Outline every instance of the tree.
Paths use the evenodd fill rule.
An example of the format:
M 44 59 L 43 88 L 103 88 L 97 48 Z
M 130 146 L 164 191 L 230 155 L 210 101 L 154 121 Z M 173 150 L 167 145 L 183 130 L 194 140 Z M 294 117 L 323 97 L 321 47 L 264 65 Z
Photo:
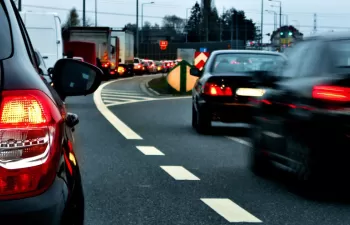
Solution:
M 221 21 L 219 17 L 216 7 L 210 10 L 208 14 L 208 40 L 211 41 L 220 41 L 220 23 Z M 203 39 L 206 40 L 206 39 L 207 38 Z
M 181 18 L 175 15 L 165 15 L 163 19 L 163 28 L 169 29 L 173 29 L 176 33 L 182 33 L 183 31 L 184 26 L 185 22 L 184 19 Z
M 202 20 L 202 15 L 200 6 L 197 1 L 194 6 L 193 6 L 191 10 L 191 14 L 188 21 L 187 22 L 185 29 L 187 33 L 187 38 L 189 42 L 199 42 L 200 40 L 200 38 L 201 28 L 200 28 Z
M 79 16 L 77 12 L 76 8 L 72 8 L 69 13 L 68 16 L 67 20 L 64 25 L 64 27 L 69 27 L 80 26 L 80 21 Z
M 222 39 L 225 40 L 235 40 L 237 35 L 236 31 L 237 33 L 238 31 L 238 39 L 241 40 L 245 40 L 245 42 L 248 40 L 254 40 L 256 36 L 256 27 L 252 20 L 246 18 L 244 11 L 237 11 L 236 9 L 232 8 L 226 11 L 225 11 L 221 17 L 223 31 L 222 34 Z

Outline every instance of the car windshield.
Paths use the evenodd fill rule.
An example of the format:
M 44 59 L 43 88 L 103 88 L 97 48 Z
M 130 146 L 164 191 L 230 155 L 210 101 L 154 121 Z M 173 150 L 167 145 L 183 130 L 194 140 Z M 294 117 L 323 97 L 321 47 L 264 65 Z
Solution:
M 7 58 L 11 55 L 12 51 L 12 43 L 10 29 L 9 23 L 8 19 L 4 10 L 2 0 L 0 3 L 0 28 L 1 26 L 0 33 L 0 44 L 1 42 L 0 49 L 0 60 L 3 59 Z
M 285 60 L 282 56 L 278 55 L 271 54 L 251 53 L 223 53 L 225 54 L 220 54 L 216 56 L 212 65 L 212 73 L 234 73 L 249 72 L 261 70 L 268 71 L 274 71 L 279 68 Z

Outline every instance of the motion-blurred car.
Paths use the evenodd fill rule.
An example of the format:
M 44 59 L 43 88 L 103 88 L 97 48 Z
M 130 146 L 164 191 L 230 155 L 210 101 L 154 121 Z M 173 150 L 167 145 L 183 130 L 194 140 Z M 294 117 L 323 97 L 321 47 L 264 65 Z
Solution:
M 253 141 L 253 153 L 251 159 L 252 170 L 258 174 L 265 174 L 271 171 L 272 165 L 294 172 L 301 181 L 325 181 L 329 178 L 338 177 L 345 172 L 349 175 L 350 141 L 350 128 L 349 124 L 350 112 L 350 33 L 331 33 L 307 38 L 291 48 L 288 56 L 288 62 L 280 76 L 271 76 L 260 84 L 266 89 L 265 94 L 258 99 L 254 113 L 252 137 Z
M 75 156 L 75 148 L 72 130 L 79 122 L 77 115 L 67 112 L 61 97 L 70 96 L 86 95 L 95 91 L 101 82 L 102 71 L 92 65 L 72 59 L 60 59 L 51 70 L 54 87 L 50 86 L 39 73 L 46 73 L 45 69 L 40 66 L 40 59 L 33 49 L 30 39 L 14 2 L 10 0 L 1 0 L 0 5 L 0 72 L 1 76 L 0 127 L 0 223 L 6 225 L 10 224 L 63 225 L 84 224 L 84 195 L 79 165 Z
M 264 90 L 257 88 L 254 82 L 255 78 L 255 72 L 260 71 L 272 72 L 278 69 L 287 59 L 282 54 L 266 51 L 230 50 L 220 50 L 218 51 L 213 51 L 206 64 L 203 73 L 196 68 L 190 69 L 191 75 L 199 77 L 192 91 L 192 126 L 200 133 L 204 133 L 208 132 L 211 126 L 211 122 L 214 121 L 229 123 L 236 122 L 251 122 L 251 98 L 262 95 Z

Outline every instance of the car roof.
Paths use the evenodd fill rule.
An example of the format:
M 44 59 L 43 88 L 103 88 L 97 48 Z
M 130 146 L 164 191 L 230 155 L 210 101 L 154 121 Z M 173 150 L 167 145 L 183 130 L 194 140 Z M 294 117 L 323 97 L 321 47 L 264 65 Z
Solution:
M 315 34 L 311 36 L 307 37 L 304 38 L 305 42 L 307 40 L 322 40 L 326 41 L 339 40 L 349 39 L 350 41 L 350 32 L 346 31 L 342 31 L 344 32 L 328 32 Z

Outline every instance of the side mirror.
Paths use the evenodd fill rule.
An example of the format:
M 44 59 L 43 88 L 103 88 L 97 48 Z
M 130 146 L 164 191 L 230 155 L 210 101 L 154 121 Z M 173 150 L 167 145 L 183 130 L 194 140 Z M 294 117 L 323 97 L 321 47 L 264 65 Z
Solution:
M 41 60 L 39 55 L 36 51 L 35 53 L 35 59 L 38 66 L 42 65 L 41 64 Z
M 200 77 L 201 76 L 201 72 L 198 68 L 194 67 L 190 69 L 190 74 L 193 76 Z
M 79 96 L 83 95 L 85 96 L 94 92 L 98 88 L 101 83 L 103 72 L 98 68 L 91 64 L 72 59 L 61 59 L 56 62 L 53 70 L 52 81 L 54 85 L 55 89 L 59 95 L 64 96 Z

